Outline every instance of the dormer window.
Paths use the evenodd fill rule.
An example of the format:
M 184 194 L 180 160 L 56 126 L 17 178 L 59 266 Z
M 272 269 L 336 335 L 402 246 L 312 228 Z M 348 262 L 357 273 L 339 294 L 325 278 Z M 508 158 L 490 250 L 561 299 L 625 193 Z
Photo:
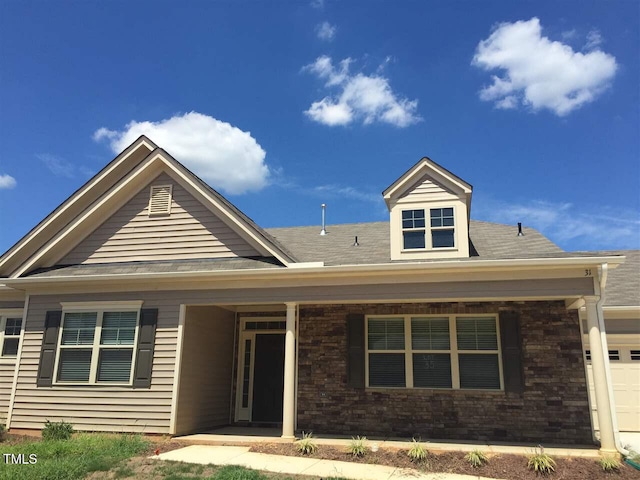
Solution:
M 455 246 L 454 237 L 454 208 L 436 208 L 434 209 L 430 209 L 430 222 L 431 230 L 432 248 L 450 248 Z
M 418 209 L 416 210 L 404 210 L 402 213 L 402 225 L 404 244 L 404 249 L 423 249 L 426 247 L 425 242 L 425 213 L 424 209 Z
M 425 209 L 402 210 L 402 224 L 403 246 L 403 250 L 422 249 L 428 249 L 451 248 L 455 247 L 454 210 L 453 206 L 445 208 L 433 208 L 429 210 L 430 214 L 430 218 L 429 227 L 426 226 Z

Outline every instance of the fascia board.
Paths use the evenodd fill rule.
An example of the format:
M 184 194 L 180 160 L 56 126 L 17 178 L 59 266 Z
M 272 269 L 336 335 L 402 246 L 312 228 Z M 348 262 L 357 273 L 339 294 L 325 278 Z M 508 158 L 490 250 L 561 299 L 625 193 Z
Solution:
M 86 197 L 88 193 L 97 188 L 109 178 L 111 174 L 130 158 L 141 147 L 145 147 L 151 152 L 158 147 L 147 138 L 141 136 L 97 174 L 75 192 L 42 221 L 37 225 L 11 248 L 0 260 L 0 270 L 12 264 L 15 264 L 12 269 L 18 268 L 26 260 L 21 260 L 19 257 L 26 247 L 44 231 L 49 228 L 59 219 L 73 207 L 83 202 L 87 203 Z
M 38 262 L 55 254 L 53 253 L 58 245 L 84 223 L 89 222 L 91 217 L 102 218 L 98 213 L 102 210 L 113 211 L 117 197 L 122 196 L 118 205 L 126 203 L 146 182 L 150 181 L 162 172 L 166 172 L 183 186 L 192 191 L 196 191 L 202 198 L 206 199 L 205 206 L 213 206 L 212 211 L 219 216 L 235 231 L 259 251 L 274 256 L 287 265 L 289 260 L 259 239 L 257 235 L 234 215 L 230 212 L 206 191 L 190 180 L 189 175 L 176 164 L 164 155 L 163 151 L 158 148 L 152 152 L 125 177 L 97 202 L 74 221 L 66 226 L 58 235 L 20 268 L 14 276 L 20 276 L 32 269 Z M 85 235 L 75 242 L 68 242 L 68 247 L 61 253 L 56 256 L 61 258 L 87 236 Z M 123 194 L 126 189 L 128 195 Z
M 493 260 L 469 262 L 433 262 L 393 264 L 296 268 L 230 270 L 224 271 L 169 272 L 138 274 L 91 275 L 84 276 L 31 277 L 8 279 L 4 282 L 10 287 L 24 289 L 38 288 L 57 285 L 80 285 L 117 283 L 121 285 L 125 283 L 156 284 L 169 283 L 176 287 L 179 283 L 213 281 L 235 281 L 324 278 L 369 277 L 369 282 L 375 282 L 375 276 L 387 281 L 391 274 L 421 275 L 421 281 L 442 281 L 441 275 L 451 274 L 449 281 L 458 276 L 469 279 L 469 274 L 478 274 L 474 280 L 481 280 L 480 274 L 487 274 L 489 279 L 492 273 L 516 274 L 521 277 L 531 271 L 532 278 L 562 278 L 562 271 L 571 270 L 571 277 L 582 277 L 584 267 L 593 268 L 604 263 L 608 264 L 610 268 L 615 268 L 624 261 L 624 257 L 571 257 L 573 258 L 553 259 Z
M 125 190 L 133 190 L 138 185 L 141 187 L 146 178 L 142 178 L 149 170 L 159 165 L 154 161 L 160 157 L 155 152 L 151 152 L 142 163 L 138 164 L 129 174 L 111 189 L 108 193 L 104 195 L 89 208 L 84 210 L 82 214 L 64 228 L 42 248 L 26 262 L 21 265 L 19 269 L 12 277 L 18 277 L 27 272 L 42 259 L 49 255 L 53 255 L 54 250 L 58 245 L 91 217 L 99 218 L 97 212 L 104 209 L 111 208 L 115 198 Z M 61 255 L 62 256 L 72 249 L 76 244 L 84 238 L 84 236 L 77 241 L 71 242 Z M 125 204 L 129 197 L 124 196 L 121 201 Z
M 395 182 L 383 192 L 384 199 L 388 201 L 394 197 L 402 194 L 404 190 L 410 186 L 414 181 L 425 174 L 429 174 L 442 183 L 448 186 L 458 193 L 470 194 L 472 190 L 472 186 L 426 157 L 421 160 L 404 174 Z

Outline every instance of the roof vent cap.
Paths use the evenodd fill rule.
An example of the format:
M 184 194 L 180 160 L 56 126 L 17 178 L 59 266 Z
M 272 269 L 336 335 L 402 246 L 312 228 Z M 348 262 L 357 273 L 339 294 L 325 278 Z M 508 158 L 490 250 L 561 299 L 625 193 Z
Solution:
M 517 223 L 518 228 L 518 232 L 517 236 L 522 237 L 520 236 L 524 236 L 524 234 L 522 230 L 522 223 L 520 222 Z
M 323 204 L 321 204 L 322 214 L 322 229 L 320 233 L 320 235 L 325 235 L 328 233 L 326 232 L 325 215 L 326 206 L 323 202 Z

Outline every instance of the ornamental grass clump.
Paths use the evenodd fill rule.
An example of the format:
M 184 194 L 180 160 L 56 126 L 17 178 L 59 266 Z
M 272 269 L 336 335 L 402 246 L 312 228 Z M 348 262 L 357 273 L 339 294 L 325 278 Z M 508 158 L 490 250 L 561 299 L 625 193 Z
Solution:
M 555 471 L 556 462 L 547 454 L 545 453 L 543 448 L 540 444 L 538 448 L 534 449 L 534 454 L 529 457 L 527 465 L 528 468 L 538 474 L 544 475 L 549 474 Z
M 478 468 L 488 463 L 488 458 L 480 449 L 476 449 L 467 453 L 465 456 L 465 460 L 474 468 Z
M 348 452 L 355 457 L 364 457 L 368 450 L 367 443 L 367 439 L 365 436 L 359 437 L 361 436 L 352 437 L 352 439 L 348 448 Z
M 315 453 L 318 449 L 317 445 L 312 437 L 312 432 L 307 433 L 303 432 L 303 436 L 302 439 L 295 442 L 296 448 L 298 452 L 304 455 L 309 455 Z
M 427 450 L 422 443 L 413 438 L 411 447 L 408 451 L 408 455 L 412 462 L 422 462 L 426 460 L 428 454 Z
M 614 457 L 610 456 L 605 456 L 600 458 L 598 462 L 600 466 L 604 472 L 609 473 L 618 472 L 622 464 Z

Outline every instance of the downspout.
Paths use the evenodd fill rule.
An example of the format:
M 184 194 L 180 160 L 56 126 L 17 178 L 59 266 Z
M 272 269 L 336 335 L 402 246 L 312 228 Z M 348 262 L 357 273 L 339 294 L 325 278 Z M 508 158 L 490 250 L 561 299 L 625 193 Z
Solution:
M 594 282 L 597 290 L 596 292 L 598 299 L 596 303 L 597 315 L 600 331 L 604 362 L 605 362 L 605 374 L 608 392 L 611 418 L 614 434 L 614 440 L 616 449 L 622 456 L 627 457 L 630 453 L 621 445 L 620 433 L 618 425 L 612 381 L 611 377 L 609 356 L 603 310 L 603 305 L 606 298 L 606 284 L 608 276 L 608 263 L 603 263 L 598 269 L 599 282 Z

